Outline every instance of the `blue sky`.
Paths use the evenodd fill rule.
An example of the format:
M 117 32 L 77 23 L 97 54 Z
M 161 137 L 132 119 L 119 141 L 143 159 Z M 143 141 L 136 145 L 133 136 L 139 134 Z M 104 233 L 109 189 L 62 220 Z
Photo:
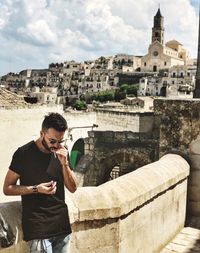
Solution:
M 191 4 L 198 10 L 199 0 L 190 0 Z
M 197 52 L 198 26 L 198 0 L 192 0 L 128 0 L 36 0 L 32 1 L 28 0 L 0 0 L 0 42 L 1 46 L 0 55 L 0 76 L 9 72 L 17 72 L 24 69 L 31 68 L 47 68 L 49 63 L 54 62 L 61 62 L 69 60 L 83 61 L 96 58 L 102 55 L 107 56 L 113 55 L 119 53 L 124 53 L 136 55 L 146 55 L 151 39 L 151 31 L 153 23 L 153 17 L 156 13 L 160 2 L 161 13 L 164 17 L 165 35 L 165 43 L 169 40 L 175 39 L 182 43 L 184 48 L 188 49 L 191 58 L 196 58 Z

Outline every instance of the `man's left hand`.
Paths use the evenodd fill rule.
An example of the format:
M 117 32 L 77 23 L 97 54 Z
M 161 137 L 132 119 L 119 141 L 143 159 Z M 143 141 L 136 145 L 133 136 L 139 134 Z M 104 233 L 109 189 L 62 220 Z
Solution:
M 66 165 L 67 163 L 68 165 L 68 150 L 64 147 L 62 147 L 55 152 L 58 157 L 59 160 L 62 166 Z

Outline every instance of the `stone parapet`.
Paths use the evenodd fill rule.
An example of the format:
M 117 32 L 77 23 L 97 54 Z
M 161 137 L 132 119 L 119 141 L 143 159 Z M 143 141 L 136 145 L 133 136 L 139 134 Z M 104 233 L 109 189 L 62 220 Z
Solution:
M 188 194 L 188 211 L 191 215 L 196 216 L 200 216 L 200 171 L 200 136 L 198 136 L 196 140 L 192 141 L 190 145 L 190 150 L 191 170 L 191 174 L 189 179 Z
M 73 194 L 67 194 L 66 199 L 69 207 L 73 233 L 71 238 L 70 253 L 84 253 L 88 252 L 93 253 L 138 253 L 149 253 L 158 252 L 183 228 L 185 220 L 186 206 L 187 180 L 189 173 L 189 165 L 181 156 L 168 154 L 158 161 L 144 166 L 137 170 L 114 180 L 106 183 L 97 187 L 86 187 L 80 188 Z M 18 212 L 14 215 L 16 209 L 19 210 L 20 203 L 0 204 L 0 211 L 3 209 L 8 211 L 4 218 L 11 226 L 14 233 L 19 230 L 15 245 L 7 249 L 1 249 L 0 253 L 11 252 L 27 252 L 21 238 L 20 213 Z

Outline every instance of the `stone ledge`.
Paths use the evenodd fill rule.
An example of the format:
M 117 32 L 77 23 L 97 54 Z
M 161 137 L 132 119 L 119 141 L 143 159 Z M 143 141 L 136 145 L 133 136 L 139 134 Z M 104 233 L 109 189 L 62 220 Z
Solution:
M 168 154 L 163 157 L 158 161 L 148 165 L 144 166 L 133 172 L 106 183 L 97 187 L 87 187 L 79 188 L 76 193 L 72 195 L 72 201 L 76 207 L 78 207 L 79 216 L 78 220 L 79 222 L 87 220 L 97 220 L 120 217 L 127 214 L 138 207 L 144 204 L 149 200 L 166 191 L 188 177 L 189 173 L 189 165 L 180 155 Z

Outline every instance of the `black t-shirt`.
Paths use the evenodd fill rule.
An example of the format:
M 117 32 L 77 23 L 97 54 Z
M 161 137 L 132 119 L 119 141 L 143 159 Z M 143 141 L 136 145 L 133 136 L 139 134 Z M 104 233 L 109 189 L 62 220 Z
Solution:
M 64 234 L 71 234 L 71 228 L 68 213 L 68 209 L 65 203 L 64 184 L 62 168 L 58 158 L 55 158 L 53 154 L 47 154 L 40 151 L 33 140 L 25 145 L 17 149 L 13 156 L 9 169 L 20 175 L 20 185 L 31 186 L 47 182 L 53 180 L 57 182 L 57 189 L 55 195 L 37 194 L 22 195 L 22 226 L 24 234 L 24 240 L 43 239 Z

